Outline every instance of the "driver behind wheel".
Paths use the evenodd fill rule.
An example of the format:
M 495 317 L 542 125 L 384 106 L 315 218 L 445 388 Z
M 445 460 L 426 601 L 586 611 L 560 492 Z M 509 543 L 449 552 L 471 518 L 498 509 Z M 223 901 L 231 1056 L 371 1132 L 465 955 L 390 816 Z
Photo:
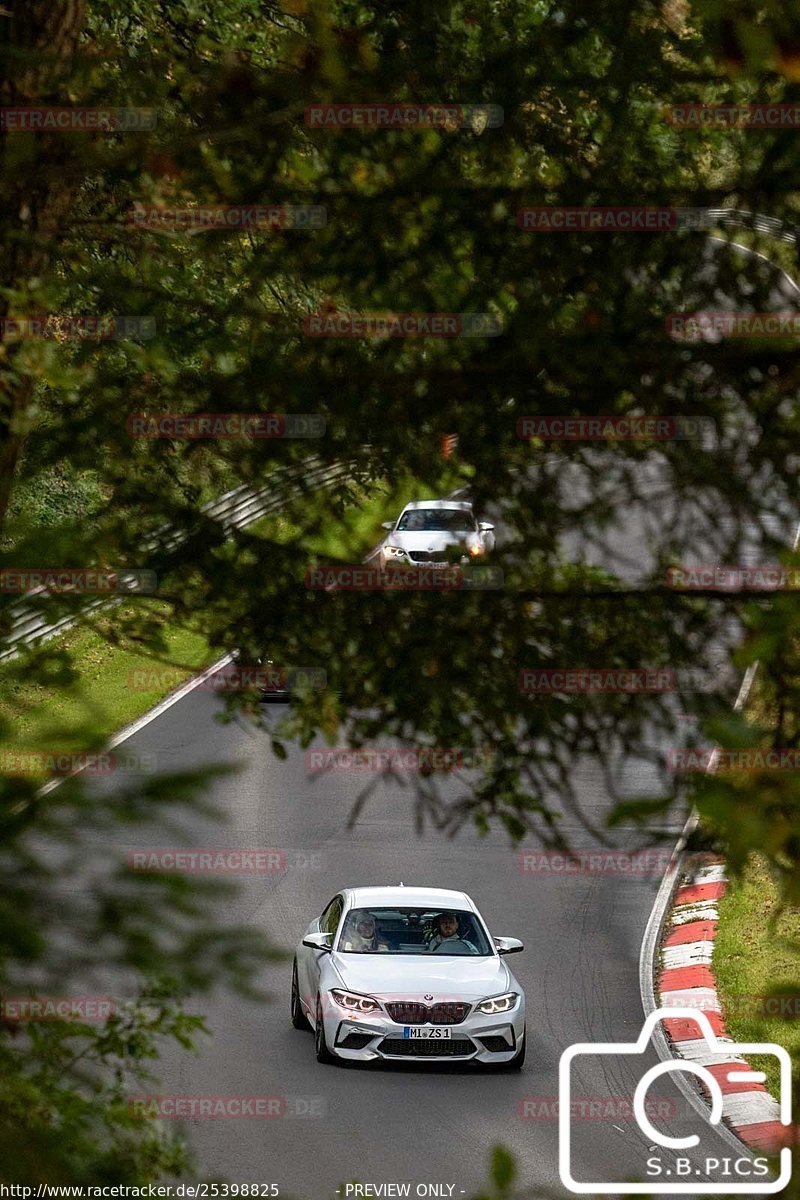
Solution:
M 454 912 L 446 912 L 438 915 L 434 920 L 435 931 L 429 945 L 429 952 L 434 953 L 459 954 L 477 954 L 478 951 L 474 944 L 462 935 L 458 915 Z
M 368 912 L 359 912 L 351 919 L 348 932 L 343 945 L 343 950 L 363 953 L 387 951 L 391 948 L 378 934 L 374 917 Z

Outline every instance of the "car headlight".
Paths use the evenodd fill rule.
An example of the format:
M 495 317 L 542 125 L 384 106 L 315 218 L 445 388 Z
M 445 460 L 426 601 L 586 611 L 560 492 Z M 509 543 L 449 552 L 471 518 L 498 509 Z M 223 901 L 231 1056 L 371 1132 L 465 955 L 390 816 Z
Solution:
M 399 557 L 405 555 L 406 551 L 401 547 L 388 545 L 383 547 L 384 552 L 390 555 Z
M 510 992 L 505 994 L 489 998 L 481 1002 L 477 1006 L 477 1011 L 487 1014 L 495 1014 L 509 1011 L 514 1007 L 519 997 L 517 993 Z
M 337 989 L 333 989 L 331 995 L 339 1006 L 350 1011 L 365 1013 L 375 1012 L 380 1009 L 380 1004 L 374 998 Z
M 468 547 L 470 556 L 473 557 L 477 557 L 482 556 L 485 552 L 485 547 L 480 543 L 473 543 Z

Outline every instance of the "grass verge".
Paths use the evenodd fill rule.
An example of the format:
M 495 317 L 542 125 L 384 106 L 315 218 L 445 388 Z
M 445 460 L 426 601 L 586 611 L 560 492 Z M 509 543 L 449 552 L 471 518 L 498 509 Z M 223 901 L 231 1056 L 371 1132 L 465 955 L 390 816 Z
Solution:
M 777 887 L 764 860 L 754 855 L 740 879 L 733 880 L 719 906 L 719 920 L 714 948 L 713 967 L 729 1033 L 737 1041 L 769 1041 L 785 1047 L 796 1062 L 800 1057 L 800 1024 L 797 997 L 800 993 L 800 909 L 780 910 Z M 751 1056 L 753 1066 L 766 1072 L 768 1089 L 776 1096 L 779 1091 L 778 1066 L 771 1056 Z M 776 1017 L 765 1011 L 763 997 L 785 993 L 789 1015 Z
M 211 647 L 199 630 L 164 623 L 165 650 L 163 657 L 168 663 L 179 663 L 181 667 L 168 667 L 134 645 L 120 646 L 110 640 L 123 613 L 141 613 L 141 609 L 122 605 L 107 610 L 94 620 L 93 628 L 74 627 L 53 640 L 60 650 L 67 650 L 73 666 L 68 670 L 60 661 L 48 675 L 21 675 L 12 663 L 0 670 L 0 721 L 15 750 L 30 752 L 49 750 L 82 751 L 97 749 L 120 728 L 144 714 L 173 689 L 219 657 L 219 651 Z M 144 686 L 132 685 L 133 672 L 145 673 Z M 152 604 L 152 609 L 168 615 L 167 605 Z

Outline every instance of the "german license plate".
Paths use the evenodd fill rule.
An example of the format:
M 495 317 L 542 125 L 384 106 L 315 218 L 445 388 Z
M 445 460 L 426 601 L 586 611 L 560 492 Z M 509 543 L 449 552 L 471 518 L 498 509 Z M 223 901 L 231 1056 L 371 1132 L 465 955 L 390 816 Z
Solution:
M 451 1039 L 451 1027 L 443 1027 L 427 1028 L 423 1026 L 408 1026 L 404 1028 L 404 1039 L 444 1040 Z

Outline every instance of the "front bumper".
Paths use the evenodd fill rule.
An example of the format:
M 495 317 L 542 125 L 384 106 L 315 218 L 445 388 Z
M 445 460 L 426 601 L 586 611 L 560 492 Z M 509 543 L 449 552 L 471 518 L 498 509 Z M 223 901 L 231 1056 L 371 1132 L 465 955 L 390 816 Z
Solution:
M 467 553 L 455 555 L 452 560 L 442 557 L 431 558 L 430 560 L 419 560 L 412 557 L 408 551 L 402 555 L 388 555 L 382 552 L 380 561 L 382 569 L 387 570 L 394 568 L 400 568 L 405 569 L 410 567 L 437 570 L 446 570 L 454 567 L 483 561 L 486 555 L 472 556 Z
M 503 1014 L 483 1014 L 472 1010 L 462 1022 L 450 1026 L 451 1039 L 405 1038 L 404 1033 L 406 1026 L 382 1012 L 364 1015 L 343 1010 L 331 1000 L 324 1018 L 326 1041 L 331 1052 L 342 1059 L 364 1062 L 380 1060 L 422 1062 L 472 1061 L 483 1064 L 500 1064 L 510 1061 L 516 1053 L 524 1035 L 525 1023 L 524 997 L 520 996 L 514 1008 Z M 437 1026 L 422 1025 L 413 1027 L 433 1031 Z

